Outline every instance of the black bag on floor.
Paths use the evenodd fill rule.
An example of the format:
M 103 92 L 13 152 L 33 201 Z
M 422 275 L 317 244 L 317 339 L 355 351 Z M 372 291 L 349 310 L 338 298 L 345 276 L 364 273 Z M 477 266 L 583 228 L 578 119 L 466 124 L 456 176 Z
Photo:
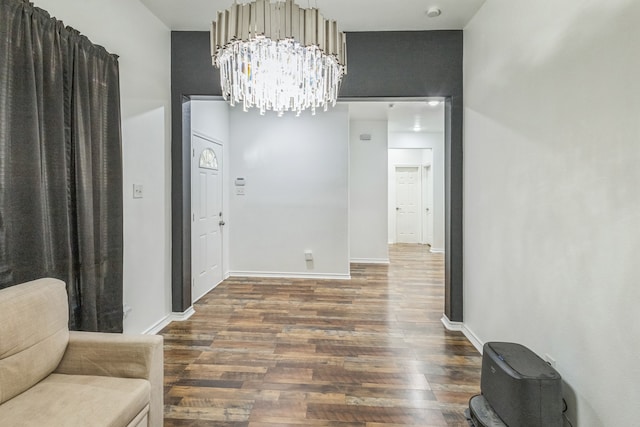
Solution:
M 483 345 L 483 353 L 481 379 L 481 395 L 473 397 L 470 401 L 468 417 L 474 427 L 563 427 L 562 414 L 563 406 L 561 376 L 555 369 L 526 347 L 516 343 L 490 342 Z

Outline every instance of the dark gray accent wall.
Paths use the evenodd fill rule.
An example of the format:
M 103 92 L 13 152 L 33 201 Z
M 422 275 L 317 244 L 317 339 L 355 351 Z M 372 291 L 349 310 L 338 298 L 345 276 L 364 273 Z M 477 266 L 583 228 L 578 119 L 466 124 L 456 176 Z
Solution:
M 172 32 L 171 43 L 171 87 L 172 99 L 171 103 L 172 131 L 171 143 L 172 171 L 172 283 L 172 311 L 183 312 L 191 306 L 191 249 L 190 244 L 191 228 L 190 167 L 191 163 L 190 150 L 190 111 L 189 96 L 198 95 L 221 95 L 218 71 L 211 66 L 209 32 Z
M 446 221 L 445 262 L 445 313 L 451 321 L 462 321 L 462 225 L 462 174 L 463 78 L 462 74 L 463 42 L 463 31 L 412 31 L 408 32 L 360 32 L 347 34 L 348 73 L 343 82 L 340 93 L 341 98 L 402 98 L 437 96 L 446 98 L 445 169 Z M 172 249 L 173 311 L 185 311 L 191 304 L 190 243 L 190 190 L 189 121 L 183 119 L 183 104 L 188 96 L 221 96 L 218 72 L 211 64 L 208 32 L 172 32 Z
M 340 93 L 340 97 L 413 97 L 436 96 L 462 96 L 462 46 L 463 40 L 462 31 L 412 31 L 410 32 L 369 32 L 347 33 L 348 72 L 343 82 Z

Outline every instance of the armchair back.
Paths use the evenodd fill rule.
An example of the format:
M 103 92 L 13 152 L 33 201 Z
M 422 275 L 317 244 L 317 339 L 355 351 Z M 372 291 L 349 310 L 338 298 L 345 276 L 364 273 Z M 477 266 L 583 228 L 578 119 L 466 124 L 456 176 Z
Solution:
M 53 372 L 61 361 L 69 340 L 68 319 L 68 303 L 65 283 L 59 280 L 50 278 L 44 278 L 0 290 L 0 404 L 27 390 Z

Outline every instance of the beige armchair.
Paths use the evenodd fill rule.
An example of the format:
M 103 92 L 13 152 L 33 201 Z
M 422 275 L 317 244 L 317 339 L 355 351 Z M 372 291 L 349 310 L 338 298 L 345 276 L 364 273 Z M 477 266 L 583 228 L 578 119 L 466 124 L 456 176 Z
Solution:
M 14 426 L 83 427 L 95 426 L 124 427 L 161 427 L 163 420 L 163 355 L 162 336 L 140 336 L 69 331 L 67 296 L 64 283 L 55 279 L 45 278 L 0 290 L 0 424 L 4 427 Z

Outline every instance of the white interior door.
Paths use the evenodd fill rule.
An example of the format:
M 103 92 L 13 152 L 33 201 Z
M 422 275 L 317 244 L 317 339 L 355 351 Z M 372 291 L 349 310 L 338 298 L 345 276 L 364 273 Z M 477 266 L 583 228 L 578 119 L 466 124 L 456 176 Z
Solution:
M 222 228 L 224 224 L 222 216 L 222 146 L 212 140 L 193 133 L 192 138 L 192 264 L 192 300 L 196 301 L 212 289 L 223 280 L 222 263 Z
M 421 218 L 420 211 L 420 172 L 419 167 L 396 167 L 396 234 L 398 243 L 420 243 L 420 222 Z
M 433 185 L 432 168 L 430 165 L 424 167 L 423 180 L 423 232 L 424 234 L 422 243 L 432 245 L 433 243 L 434 234 L 433 213 Z

